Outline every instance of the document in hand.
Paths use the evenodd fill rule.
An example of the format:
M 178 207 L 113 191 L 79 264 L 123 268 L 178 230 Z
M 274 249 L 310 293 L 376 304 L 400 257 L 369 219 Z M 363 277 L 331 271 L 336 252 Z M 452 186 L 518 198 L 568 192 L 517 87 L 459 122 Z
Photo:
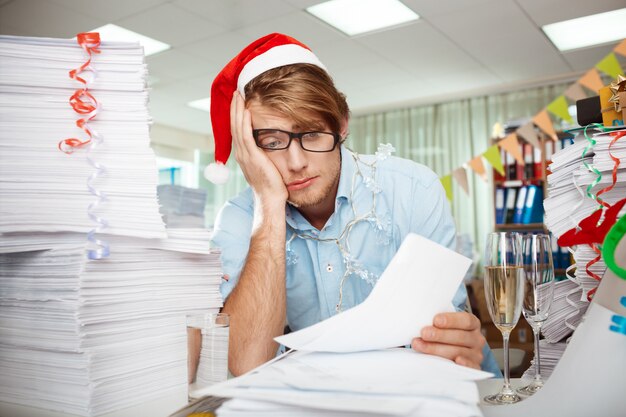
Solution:
M 274 339 L 278 342 L 293 349 L 305 351 L 336 352 L 355 352 L 403 346 L 411 343 L 412 338 L 419 335 L 422 327 L 430 325 L 435 314 L 453 310 L 452 300 L 472 260 L 416 234 L 409 234 L 371 292 L 368 298 L 360 305 L 307 328 Z

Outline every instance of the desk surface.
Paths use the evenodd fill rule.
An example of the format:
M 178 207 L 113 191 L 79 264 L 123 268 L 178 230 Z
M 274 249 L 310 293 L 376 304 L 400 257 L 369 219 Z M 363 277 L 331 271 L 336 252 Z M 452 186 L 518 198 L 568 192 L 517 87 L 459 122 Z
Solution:
M 174 397 L 162 397 L 149 403 L 121 410 L 103 415 L 100 417 L 133 417 L 147 415 L 154 417 L 167 417 L 180 407 L 172 405 L 178 396 Z M 1 402 L 0 403 L 0 416 L 23 417 L 78 417 L 74 415 L 31 407 Z M 504 379 L 489 379 L 477 382 L 481 401 L 481 405 L 486 405 L 482 400 L 486 395 L 497 393 L 500 389 Z M 518 378 L 511 379 L 511 384 L 514 389 L 525 384 Z

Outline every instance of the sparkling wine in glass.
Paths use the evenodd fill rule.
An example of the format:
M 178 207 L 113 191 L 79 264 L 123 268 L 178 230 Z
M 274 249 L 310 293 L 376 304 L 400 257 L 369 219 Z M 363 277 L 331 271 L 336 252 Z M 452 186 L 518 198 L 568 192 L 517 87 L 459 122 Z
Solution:
M 534 338 L 534 369 L 535 373 L 533 381 L 528 385 L 518 389 L 517 392 L 524 395 L 531 395 L 538 391 L 544 385 L 540 372 L 540 352 L 539 341 L 542 324 L 546 321 L 552 302 L 554 290 L 554 271 L 550 236 L 545 234 L 523 235 L 522 242 L 523 259 L 525 275 L 525 292 L 523 304 L 523 315 L 533 330 Z
M 510 333 L 516 325 L 519 319 L 522 307 L 522 301 L 524 294 L 524 272 L 522 260 L 521 237 L 518 233 L 498 232 L 489 234 L 486 246 L 484 287 L 488 310 L 493 322 L 503 335 L 504 375 L 504 383 L 502 389 L 496 394 L 487 396 L 483 399 L 489 404 L 510 404 L 518 402 L 522 398 L 510 387 L 509 364 L 509 341 Z

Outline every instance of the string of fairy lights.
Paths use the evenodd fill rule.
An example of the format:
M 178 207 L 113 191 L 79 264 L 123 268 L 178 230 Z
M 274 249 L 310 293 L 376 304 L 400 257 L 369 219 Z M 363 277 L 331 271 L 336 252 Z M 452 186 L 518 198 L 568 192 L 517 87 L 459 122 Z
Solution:
M 377 168 L 377 163 L 388 158 L 396 149 L 390 144 L 380 144 L 375 153 L 375 159 L 370 163 L 364 162 L 356 152 L 350 150 L 356 169 L 351 181 L 350 202 L 353 219 L 347 223 L 337 237 L 327 238 L 321 238 L 305 233 L 300 233 L 292 229 L 292 233 L 286 243 L 286 259 L 287 265 L 295 265 L 299 259 L 291 247 L 292 241 L 297 238 L 322 242 L 330 242 L 336 244 L 341 254 L 345 268 L 339 287 L 339 298 L 335 308 L 337 312 L 342 312 L 343 294 L 343 287 L 349 276 L 354 275 L 363 280 L 373 287 L 380 276 L 368 270 L 366 266 L 351 255 L 350 244 L 350 235 L 356 225 L 360 223 L 367 223 L 374 227 L 378 244 L 387 245 L 391 242 L 392 230 L 389 214 L 379 215 L 376 212 L 377 195 L 382 191 L 376 180 Z M 371 193 L 371 206 L 363 213 L 358 213 L 353 198 L 359 178 Z

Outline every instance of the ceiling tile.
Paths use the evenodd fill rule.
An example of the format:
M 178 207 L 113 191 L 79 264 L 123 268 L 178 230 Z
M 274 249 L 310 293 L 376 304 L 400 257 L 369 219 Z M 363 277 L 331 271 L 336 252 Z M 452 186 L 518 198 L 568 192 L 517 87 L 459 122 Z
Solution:
M 570 64 L 575 71 L 585 71 L 585 72 L 593 67 L 612 51 L 616 44 L 611 44 L 595 47 L 576 50 L 563 53 L 564 57 Z
M 176 47 L 208 37 L 225 31 L 225 29 L 217 24 L 190 12 L 182 9 L 171 4 L 164 4 L 135 15 L 120 20 L 115 23 L 128 29 L 156 39 Z
M 464 70 L 482 70 L 486 76 L 491 76 L 478 62 L 425 21 L 419 22 L 392 30 L 375 33 L 357 38 L 356 41 L 360 44 L 384 57 L 397 66 L 420 78 L 424 78 L 436 74 L 444 74 L 452 76 L 458 73 L 460 67 Z
M 20 34 L 31 36 L 71 38 L 78 33 L 88 31 L 105 23 L 103 20 L 97 19 L 45 0 L 19 0 L 3 5 L 0 11 L 0 33 L 5 33 L 5 27 L 14 27 L 19 30 Z
M 288 3 L 281 0 L 247 1 L 240 0 L 218 1 L 194 0 L 176 0 L 173 4 L 191 12 L 204 17 L 214 22 L 219 22 L 220 25 L 230 30 L 238 29 L 248 25 L 254 24 L 265 20 L 274 19 L 298 10 Z
M 51 0 L 51 1 L 74 11 L 106 21 L 107 23 L 111 23 L 115 21 L 141 12 L 158 5 L 168 2 L 170 0 L 134 0 L 130 1 L 126 0 L 87 1 L 65 0 Z
M 313 49 L 318 45 L 333 41 L 340 41 L 348 38 L 347 36 L 311 15 L 305 12 L 301 11 L 289 14 L 281 17 L 268 20 L 245 27 L 239 32 L 249 37 L 250 42 L 267 34 L 277 32 L 286 34 L 297 39 Z
M 382 85 L 394 82 L 411 82 L 415 81 L 415 77 L 402 69 L 395 66 L 390 62 L 383 60 L 379 60 L 365 65 L 347 67 L 332 73 L 331 74 L 338 86 L 345 86 L 361 88 L 367 88 L 372 84 Z
M 173 49 L 154 55 L 150 56 L 146 58 L 150 73 L 158 77 L 163 75 L 177 80 L 196 77 L 203 75 L 207 76 L 210 74 L 217 73 L 221 68 L 217 65 L 204 58 L 191 55 L 183 51 L 175 49 Z
M 427 18 L 444 14 L 472 9 L 478 5 L 492 0 L 447 0 L 443 1 L 423 0 L 401 0 L 405 5 L 410 8 L 421 17 Z M 500 0 L 503 2 L 511 2 L 514 0 Z
M 363 46 L 354 40 L 350 39 L 344 39 L 342 40 L 329 42 L 317 45 L 314 49 L 315 53 L 332 75 L 333 71 L 339 70 L 343 68 L 369 64 L 382 58 L 379 54 Z
M 432 24 L 487 68 L 505 81 L 509 81 L 535 77 L 539 74 L 550 75 L 571 71 L 569 64 L 539 30 L 516 5 L 509 2 L 494 1 L 481 4 L 471 11 L 449 13 L 444 16 L 435 17 L 431 19 Z
M 196 42 L 190 43 L 178 49 L 190 55 L 199 57 L 208 61 L 212 62 L 220 67 L 224 66 L 235 56 L 250 43 L 255 39 L 238 32 L 229 32 L 213 36 Z
M 524 10 L 539 27 L 547 24 L 608 11 L 624 8 L 626 4 L 624 0 L 607 0 L 577 1 L 575 5 L 571 0 L 524 0 L 518 2 L 519 6 Z

